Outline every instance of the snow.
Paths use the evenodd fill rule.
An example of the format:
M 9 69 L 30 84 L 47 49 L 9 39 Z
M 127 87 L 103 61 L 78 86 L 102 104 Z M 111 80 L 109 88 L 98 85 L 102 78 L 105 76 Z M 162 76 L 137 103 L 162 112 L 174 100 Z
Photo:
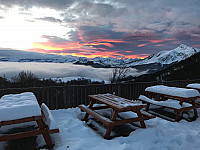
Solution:
M 121 98 L 116 98 L 118 97 L 114 98 L 114 100 L 116 100 L 118 104 L 119 105 L 123 107 L 136 106 L 144 105 L 142 103 L 138 102 L 137 103 L 135 102 L 132 103 L 132 101 L 128 102 L 123 100 L 125 99 Z
M 199 150 L 200 128 L 200 118 L 197 118 L 197 120 L 192 122 L 188 122 L 182 119 L 180 122 L 172 122 L 159 118 L 159 117 L 145 121 L 147 128 L 145 129 L 134 127 L 137 130 L 131 132 L 129 136 L 125 137 L 121 136 L 120 137 L 116 137 L 110 140 L 106 140 L 98 133 L 104 133 L 106 129 L 93 121 L 88 121 L 97 127 L 97 132 L 91 128 L 83 121 L 81 121 L 81 117 L 82 119 L 84 114 L 79 108 L 68 108 L 70 109 L 52 110 L 51 112 L 57 123 L 57 125 L 60 130 L 59 134 L 52 134 L 51 136 L 55 144 L 53 150 L 103 150 L 101 149 L 110 150 L 171 150 Z M 123 117 L 129 116 L 132 113 L 122 113 Z M 0 148 L 3 149 L 2 147 L 6 144 L 0 141 Z M 40 135 L 37 140 L 42 143 L 42 139 Z M 198 113 L 200 116 L 200 112 L 198 109 Z M 133 112 L 132 115 L 136 115 Z
M 187 103 L 184 102 L 181 107 L 180 103 L 179 105 L 179 101 L 171 99 L 169 99 L 165 101 L 157 101 L 150 99 L 147 97 L 143 95 L 141 95 L 140 94 L 139 99 L 143 100 L 152 104 L 163 106 L 166 106 L 178 109 L 186 107 L 188 107 L 193 106 L 191 104 Z
M 53 129 L 57 129 L 58 128 L 54 119 L 51 113 L 51 112 L 47 106 L 43 103 L 42 102 L 41 109 L 45 117 L 45 122 L 47 126 L 48 124 L 49 129 L 52 130 Z
M 157 85 L 155 86 L 151 86 L 146 88 L 145 91 L 158 93 L 163 94 L 174 96 L 177 96 L 187 98 L 200 96 L 200 94 L 197 90 L 193 89 L 180 88 L 174 87 L 170 87 L 162 85 Z
M 115 150 L 161 150 L 159 149 L 166 150 L 199 150 L 200 128 L 199 123 L 200 125 L 200 121 L 199 117 L 196 121 L 188 122 L 182 119 L 179 123 L 175 122 L 170 122 L 157 117 L 157 118 L 146 121 L 147 129 L 138 128 L 134 131 L 131 132 L 129 136 L 125 137 L 117 137 L 111 140 L 107 140 L 103 139 L 102 135 L 92 129 L 84 122 L 80 120 L 82 114 L 78 108 L 74 108 L 70 109 L 62 110 L 57 110 L 51 111 L 57 123 L 60 130 L 60 133 L 53 138 L 56 143 L 54 150 L 60 150 L 64 149 L 75 150 L 100 150 L 104 149 Z M 104 127 L 100 128 L 98 125 L 96 127 L 102 132 L 106 131 Z
M 191 83 L 193 84 L 189 84 L 185 87 L 187 87 L 193 88 L 200 89 L 200 83 Z
M 0 121 L 6 121 L 11 120 L 24 118 L 26 117 L 37 116 L 41 115 L 41 111 L 38 103 L 36 98 L 34 94 L 30 92 L 23 92 L 25 93 L 17 94 L 11 94 L 2 96 L 0 100 Z
M 52 134 L 51 136 L 55 145 L 53 150 L 97 150 L 107 149 L 112 150 L 176 150 L 199 150 L 200 128 L 200 118 L 197 118 L 194 122 L 189 122 L 182 120 L 179 122 L 172 122 L 159 118 L 159 117 L 145 121 L 147 128 L 143 129 L 143 128 L 136 127 L 129 124 L 133 131 L 126 137 L 121 136 L 108 140 L 103 139 L 102 134 L 105 134 L 106 128 L 97 123 L 93 120 L 89 119 L 91 120 L 87 123 L 94 125 L 97 131 L 89 127 L 85 122 L 81 120 L 85 113 L 81 112 L 79 108 L 74 108 L 55 110 L 50 111 L 47 106 L 43 103 L 42 108 L 44 115 L 48 118 L 50 126 L 56 122 L 58 129 L 59 127 L 60 132 L 56 134 Z M 9 117 L 13 115 L 15 119 L 19 117 L 26 117 L 27 113 L 30 115 L 40 115 L 40 109 L 35 97 L 33 93 L 25 92 L 26 93 L 7 95 L 3 96 L 0 100 L 0 116 L 1 120 L 5 120 L 5 118 L 14 119 Z M 119 115 L 125 118 L 129 118 L 137 116 L 136 114 L 131 112 L 124 113 L 120 113 Z M 41 135 L 37 137 L 38 146 L 44 144 L 44 140 Z M 106 109 L 101 111 L 102 110 L 97 111 L 108 115 L 113 111 L 110 109 L 107 111 Z M 0 142 L 0 149 L 4 149 L 6 145 L 6 142 Z M 0 129 L 0 134 L 4 133 L 4 129 L 2 126 Z M 171 102 L 170 99 L 169 104 L 177 107 L 177 105 Z M 143 96 L 142 96 L 145 100 L 150 100 Z M 10 112 L 1 111 L 6 109 Z M 198 108 L 198 115 L 200 115 L 200 112 Z M 112 131 L 111 135 L 115 134 Z M 29 109 L 25 109 L 26 106 Z
M 185 59 L 190 57 L 195 54 L 200 52 L 200 49 L 194 48 L 191 47 L 183 44 L 180 45 L 180 46 L 174 49 L 170 50 L 161 51 L 156 54 L 150 55 L 150 56 L 146 58 L 141 61 L 138 62 L 137 65 L 148 64 L 154 63 L 167 64 L 171 64 L 176 62 L 180 62 L 181 60 L 185 60 Z

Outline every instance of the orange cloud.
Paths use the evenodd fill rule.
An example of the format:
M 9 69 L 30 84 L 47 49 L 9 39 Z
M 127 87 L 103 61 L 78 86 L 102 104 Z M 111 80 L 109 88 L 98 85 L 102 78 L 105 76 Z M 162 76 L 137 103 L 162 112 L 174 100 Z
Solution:
M 118 39 L 107 39 L 97 38 L 97 39 L 85 42 L 83 37 L 81 33 L 78 33 L 79 37 L 79 39 L 84 43 L 76 42 L 72 42 L 68 41 L 60 42 L 51 41 L 49 38 L 47 42 L 43 42 L 33 43 L 32 46 L 34 48 L 30 49 L 28 50 L 30 50 L 38 52 L 54 54 L 59 55 L 70 55 L 74 56 L 91 58 L 100 57 L 106 58 L 110 57 L 123 59 L 128 58 L 143 58 L 147 56 L 145 55 L 126 55 L 121 53 L 121 51 L 110 51 L 109 49 L 99 46 L 105 46 L 109 48 L 114 48 L 113 42 L 114 43 L 126 43 L 125 41 Z M 138 47 L 147 45 L 145 44 L 141 45 L 138 45 Z M 130 53 L 133 51 L 126 51 L 124 52 Z M 99 51 L 102 50 L 104 51 Z
M 133 51 L 124 51 L 127 53 L 131 53 Z
M 166 38 L 166 39 L 152 40 L 146 40 L 144 41 L 148 41 L 155 44 L 157 43 L 161 43 L 167 41 L 176 40 L 173 38 Z
M 146 44 L 139 44 L 141 45 L 137 45 L 137 47 L 142 47 L 148 45 Z
M 172 44 L 180 44 L 180 41 L 174 41 L 172 42 L 170 43 Z
M 109 43 L 99 43 L 95 42 L 93 43 L 84 43 L 83 45 L 93 46 L 104 45 L 108 47 L 113 47 L 115 46 Z
M 49 41 L 48 42 L 44 42 L 34 43 L 32 45 L 33 48 L 37 49 L 52 50 L 57 50 L 72 49 L 76 49 L 81 47 L 81 44 L 78 42 L 73 42 L 71 43 L 67 42 L 60 44 L 56 44 Z
M 93 41 L 103 42 L 116 43 L 125 43 L 125 41 L 117 39 L 97 39 L 99 40 L 95 40 Z

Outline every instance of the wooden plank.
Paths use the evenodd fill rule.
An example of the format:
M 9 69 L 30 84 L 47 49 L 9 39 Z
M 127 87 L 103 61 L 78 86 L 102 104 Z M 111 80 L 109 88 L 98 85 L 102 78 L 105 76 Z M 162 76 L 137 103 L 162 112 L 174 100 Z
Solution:
M 145 111 L 141 110 L 140 109 L 141 114 L 149 118 L 150 119 L 156 118 L 157 117 Z
M 48 130 L 49 135 L 50 134 L 59 133 L 59 129 L 50 129 L 52 130 Z
M 64 107 L 66 110 L 68 108 L 67 103 L 67 92 L 65 87 L 63 90 L 63 95 Z
M 37 121 L 35 120 L 40 119 L 43 117 L 41 116 L 32 116 L 34 117 L 29 117 L 18 119 L 6 121 L 1 121 L 0 124 L 2 126 L 6 125 L 17 124 L 26 122 Z
M 45 133 L 45 131 L 48 129 L 44 129 L 42 130 L 36 130 L 23 132 L 12 134 L 11 134 L 0 136 L 0 142 L 5 141 L 17 139 L 23 138 L 27 137 L 34 136 Z
M 92 116 L 103 123 L 104 125 L 109 126 L 113 126 L 115 123 L 109 119 L 103 116 L 89 108 L 84 105 L 79 105 L 79 108 Z
M 46 95 L 47 101 L 46 99 L 46 104 L 50 109 L 50 103 L 51 105 L 50 100 L 50 89 L 48 88 L 46 88 Z

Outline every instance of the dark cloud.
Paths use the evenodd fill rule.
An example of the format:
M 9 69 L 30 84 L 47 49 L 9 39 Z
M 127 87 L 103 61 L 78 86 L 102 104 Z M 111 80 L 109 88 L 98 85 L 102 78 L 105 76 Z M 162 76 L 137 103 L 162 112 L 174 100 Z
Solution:
M 127 34 L 122 38 L 126 41 L 131 41 L 136 42 L 144 40 L 149 40 L 158 39 L 159 35 L 159 34 L 152 32 L 146 32 L 148 33 L 144 32 L 145 33 L 141 32 L 140 33 L 138 32 L 134 33 L 129 33 Z
M 55 17 L 44 17 L 42 18 L 36 18 L 34 19 L 39 20 L 46 21 L 56 23 L 61 23 L 62 21 L 62 20 L 54 18 Z
M 34 6 L 38 7 L 49 8 L 61 10 L 59 9 L 65 9 L 71 5 L 74 1 L 72 0 L 0 0 L 0 4 L 3 5 L 8 6 L 6 7 L 11 7 L 17 5 L 23 7 L 30 8 Z
M 49 41 L 57 44 L 62 43 L 68 42 L 67 41 L 67 40 L 56 36 L 44 35 L 41 37 L 49 40 Z
M 176 38 L 180 40 L 184 40 L 195 41 L 200 41 L 200 27 L 199 30 L 185 31 L 178 32 L 173 36 Z
M 113 31 L 111 26 L 82 26 L 78 28 L 79 36 L 80 39 L 80 36 L 83 41 L 84 42 L 88 41 L 92 41 L 100 39 L 121 39 L 123 37 L 123 33 L 121 32 L 119 32 Z
M 80 11 L 80 9 L 83 14 L 85 12 L 96 17 L 109 17 L 111 20 L 111 17 L 116 17 L 120 16 L 124 13 L 126 9 L 124 8 L 117 8 L 110 4 L 100 3 L 95 3 L 91 1 L 92 2 L 86 1 L 88 2 L 84 1 L 86 2 L 79 3 L 77 7 L 76 6 L 76 11 Z

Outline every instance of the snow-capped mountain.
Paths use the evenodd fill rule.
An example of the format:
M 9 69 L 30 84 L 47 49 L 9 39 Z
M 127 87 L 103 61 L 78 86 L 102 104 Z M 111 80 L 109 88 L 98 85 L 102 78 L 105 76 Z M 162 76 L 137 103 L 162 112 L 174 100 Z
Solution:
M 191 46 L 187 46 L 183 44 L 180 45 L 180 46 L 174 49 L 166 51 L 160 51 L 159 53 L 151 55 L 148 57 L 137 63 L 137 65 L 149 64 L 154 63 L 166 64 L 170 64 L 181 61 L 181 60 L 185 60 L 185 59 L 190 57 L 195 54 L 200 52 L 200 49 L 189 47 Z M 134 64 L 136 63 L 132 64 L 130 65 L 136 65 Z
M 91 65 L 98 64 L 102 66 L 117 67 L 121 66 L 132 67 L 144 65 L 159 64 L 162 66 L 163 65 L 167 65 L 178 62 L 185 59 L 190 57 L 195 54 L 200 52 L 200 49 L 190 47 L 183 44 L 180 45 L 180 46 L 176 48 L 171 50 L 161 51 L 159 53 L 155 54 L 153 54 L 144 59 L 124 59 L 108 58 L 101 58 L 99 57 L 92 59 L 83 58 L 85 59 L 80 59 L 75 63 L 80 64 L 84 64 Z
M 105 58 L 97 57 L 93 59 L 90 59 L 82 57 L 68 56 L 64 56 L 49 54 L 39 53 L 35 52 L 31 52 L 15 50 L 0 50 L 0 61 L 19 62 L 44 62 L 65 63 L 70 63 L 86 65 L 90 65 L 94 67 L 118 67 L 122 66 L 131 67 L 146 66 L 145 68 L 149 69 L 148 68 L 147 66 L 151 66 L 156 64 L 161 66 L 164 65 L 168 65 L 185 59 L 188 58 L 193 55 L 200 52 L 200 49 L 190 47 L 183 44 L 180 45 L 180 46 L 176 48 L 171 50 L 161 51 L 159 53 L 151 55 L 148 57 L 144 59 L 119 59 L 108 57 L 110 58 Z

